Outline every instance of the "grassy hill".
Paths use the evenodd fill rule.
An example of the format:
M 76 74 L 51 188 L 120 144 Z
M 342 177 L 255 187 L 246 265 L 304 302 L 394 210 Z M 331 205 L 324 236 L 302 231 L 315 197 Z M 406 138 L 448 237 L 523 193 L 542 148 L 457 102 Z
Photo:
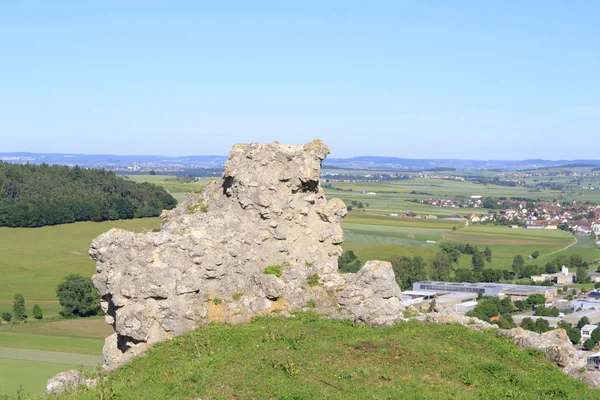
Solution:
M 598 392 L 567 376 L 546 361 L 541 352 L 533 350 L 520 350 L 507 339 L 496 337 L 493 332 L 478 333 L 457 325 L 428 325 L 415 321 L 384 328 L 374 328 L 343 321 L 329 321 L 310 314 L 303 314 L 292 318 L 261 318 L 248 325 L 234 326 L 214 324 L 182 337 L 155 346 L 143 357 L 110 374 L 102 388 L 61 395 L 57 399 L 309 399 L 323 398 L 334 399 L 539 399 L 559 398 L 563 399 L 598 398 Z

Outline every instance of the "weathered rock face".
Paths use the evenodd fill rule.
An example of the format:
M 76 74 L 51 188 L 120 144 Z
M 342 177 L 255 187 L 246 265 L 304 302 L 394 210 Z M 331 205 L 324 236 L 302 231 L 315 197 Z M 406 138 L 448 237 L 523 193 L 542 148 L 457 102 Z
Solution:
M 545 353 L 547 360 L 563 369 L 566 372 L 570 374 L 576 374 L 579 369 L 585 365 L 585 360 L 579 358 L 564 329 L 557 329 L 540 334 L 519 328 L 515 328 L 508 330 L 499 330 L 498 335 L 510 338 L 515 344 L 522 348 L 536 348 L 541 350 Z
M 243 323 L 258 315 L 311 308 L 334 317 L 348 318 L 373 324 L 392 324 L 401 318 L 400 291 L 389 262 L 372 261 L 356 274 L 338 274 L 337 260 L 342 252 L 343 235 L 340 223 L 348 211 L 340 199 L 326 200 L 319 183 L 321 162 L 329 152 L 328 147 L 318 140 L 305 145 L 255 144 L 234 146 L 221 179 L 214 179 L 201 193 L 191 193 L 176 209 L 164 213 L 160 232 L 135 233 L 114 229 L 100 236 L 92 244 L 89 255 L 97 261 L 97 273 L 92 279 L 101 296 L 107 323 L 113 325 L 116 333 L 106 339 L 104 350 L 105 363 L 108 368 L 119 366 L 154 343 L 184 333 L 211 321 Z M 265 268 L 276 265 L 271 270 L 277 274 L 265 274 Z

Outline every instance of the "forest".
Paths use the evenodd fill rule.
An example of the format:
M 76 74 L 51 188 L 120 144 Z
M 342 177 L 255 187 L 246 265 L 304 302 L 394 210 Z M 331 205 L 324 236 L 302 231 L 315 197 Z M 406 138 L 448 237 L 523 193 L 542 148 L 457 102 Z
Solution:
M 90 169 L 53 165 L 12 164 L 0 162 L 0 226 L 15 227 L 36 227 L 84 221 L 98 221 L 159 216 L 163 209 L 172 209 L 178 203 L 164 188 L 148 183 L 136 183 L 117 176 L 114 172 L 101 169 Z

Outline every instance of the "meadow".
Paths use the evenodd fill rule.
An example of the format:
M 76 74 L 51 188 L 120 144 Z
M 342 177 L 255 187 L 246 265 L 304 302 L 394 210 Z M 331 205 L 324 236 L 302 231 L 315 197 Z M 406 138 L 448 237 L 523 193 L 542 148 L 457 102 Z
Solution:
M 128 179 L 134 182 L 139 183 L 147 182 L 161 186 L 167 190 L 178 202 L 181 202 L 190 190 L 200 188 L 204 186 L 209 182 L 209 178 L 204 178 L 192 183 L 184 183 L 178 180 L 176 176 L 166 175 L 148 175 L 145 174 L 141 175 L 123 175 Z
M 44 312 L 44 320 L 37 321 L 30 317 L 27 323 L 3 323 L 0 327 L 0 395 L 14 395 L 21 386 L 25 393 L 38 393 L 44 390 L 46 380 L 59 372 L 78 368 L 83 365 L 90 369 L 102 362 L 101 353 L 105 338 L 112 333 L 112 328 L 104 322 L 104 318 L 73 319 L 59 319 L 60 306 L 56 298 L 55 289 L 66 275 L 74 273 L 90 276 L 95 272 L 95 263 L 89 258 L 88 251 L 91 241 L 100 234 L 114 227 L 135 231 L 150 230 L 160 225 L 160 218 L 99 222 L 85 222 L 38 228 L 0 228 L 0 270 L 2 274 L 0 281 L 0 312 L 12 310 L 13 295 L 22 292 L 26 301 L 26 311 L 30 316 L 33 304 L 38 303 Z
M 25 395 L 43 392 L 47 380 L 59 372 L 81 368 L 91 373 L 97 365 L 102 363 L 101 353 L 104 342 L 104 338 L 112 333 L 112 329 L 105 323 L 103 318 L 90 318 L 88 319 L 52 320 L 30 321 L 26 323 L 0 325 L 0 395 L 14 395 L 21 389 Z
M 95 271 L 95 263 L 88 257 L 89 246 L 94 238 L 114 227 L 137 232 L 154 229 L 160 225 L 159 217 L 127 220 L 98 222 L 85 222 L 37 228 L 0 228 L 0 270 L 2 274 L 0 281 L 0 311 L 6 311 L 7 299 L 11 304 L 15 293 L 22 293 L 30 307 L 35 301 L 45 300 L 56 301 L 55 288 L 67 274 L 77 274 L 91 276 Z M 58 309 L 55 304 L 50 307 L 53 313 Z

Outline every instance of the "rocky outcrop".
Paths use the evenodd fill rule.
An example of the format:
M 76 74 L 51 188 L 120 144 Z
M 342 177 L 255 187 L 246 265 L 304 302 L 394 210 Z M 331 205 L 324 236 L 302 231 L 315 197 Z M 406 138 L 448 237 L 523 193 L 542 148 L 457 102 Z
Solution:
M 58 394 L 67 391 L 72 391 L 80 387 L 85 387 L 92 388 L 96 386 L 96 380 L 86 378 L 83 372 L 78 370 L 69 370 L 71 371 L 62 372 L 47 381 L 45 394 L 48 395 Z
M 213 179 L 203 191 L 189 194 L 175 210 L 163 212 L 160 232 L 135 233 L 114 229 L 96 238 L 92 244 L 89 255 L 97 262 L 97 273 L 92 279 L 101 296 L 107 322 L 114 327 L 115 333 L 105 340 L 104 354 L 106 367 L 111 368 L 121 365 L 156 342 L 186 333 L 203 324 L 214 321 L 236 324 L 249 321 L 254 316 L 277 312 L 283 313 L 309 308 L 335 318 L 347 318 L 371 324 L 392 324 L 401 318 L 400 291 L 389 262 L 370 261 L 357 274 L 338 274 L 337 260 L 342 252 L 343 233 L 340 224 L 347 212 L 344 203 L 338 199 L 327 200 L 319 183 L 321 163 L 330 149 L 317 140 L 305 145 L 255 144 L 234 146 L 221 179 Z
M 542 350 L 545 353 L 547 360 L 563 369 L 567 373 L 573 374 L 577 373 L 579 369 L 585 365 L 585 360 L 580 359 L 574 347 L 571 343 L 565 330 L 563 329 L 557 329 L 540 334 L 526 330 L 522 328 L 515 328 L 508 330 L 499 330 L 497 335 L 510 338 L 517 346 L 526 349 L 533 348 Z

